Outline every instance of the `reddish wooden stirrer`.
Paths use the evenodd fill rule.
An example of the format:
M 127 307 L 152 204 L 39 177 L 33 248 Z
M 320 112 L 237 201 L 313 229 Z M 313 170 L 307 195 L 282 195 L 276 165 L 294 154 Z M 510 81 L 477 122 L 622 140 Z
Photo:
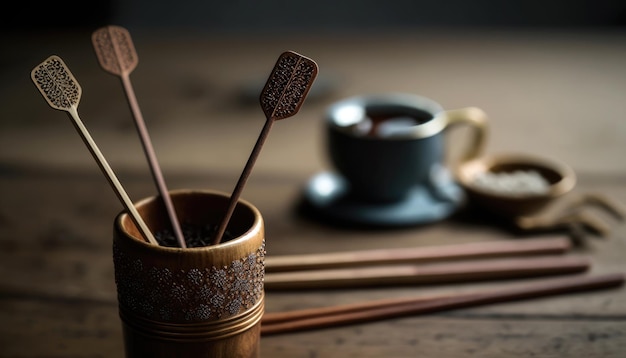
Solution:
M 92 43 L 101 67 L 106 71 L 120 77 L 134 118 L 136 127 L 141 139 L 144 151 L 148 160 L 152 175 L 164 204 L 176 238 L 181 248 L 186 248 L 184 237 L 164 179 L 147 129 L 130 80 L 130 74 L 138 64 L 138 58 L 130 34 L 126 29 L 118 26 L 106 26 L 95 31 L 92 35 Z
M 80 85 L 60 57 L 52 55 L 31 71 L 31 78 L 47 102 L 52 108 L 64 111 L 68 113 L 80 135 L 120 200 L 130 215 L 132 220 L 146 240 L 152 244 L 159 245 L 138 212 L 101 152 L 80 119 L 78 113 L 78 106 L 82 91 Z
M 237 203 L 256 160 L 274 122 L 295 115 L 302 105 L 318 73 L 318 66 L 313 60 L 291 51 L 287 51 L 280 55 L 260 95 L 260 103 L 266 118 L 266 122 L 230 198 L 226 211 L 218 227 L 212 243 L 215 245 L 220 243 Z
M 403 317 L 411 315 L 425 314 L 463 308 L 474 307 L 490 304 L 523 300 L 528 299 L 618 287 L 624 284 L 624 274 L 620 273 L 592 276 L 586 276 L 552 280 L 516 286 L 499 290 L 427 298 L 423 297 L 394 299 L 375 301 L 332 307 L 307 309 L 298 311 L 270 313 L 265 313 L 262 319 L 261 334 L 265 336 L 269 335 L 349 325 Z

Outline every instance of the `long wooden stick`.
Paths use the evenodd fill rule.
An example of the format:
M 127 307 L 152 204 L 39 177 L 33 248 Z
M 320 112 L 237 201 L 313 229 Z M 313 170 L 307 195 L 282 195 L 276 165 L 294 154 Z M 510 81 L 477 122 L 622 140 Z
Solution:
M 569 239 L 562 237 L 555 237 L 551 238 L 491 241 L 449 245 L 442 245 L 426 247 L 363 250 L 312 254 L 272 256 L 268 255 L 265 259 L 265 269 L 267 273 L 291 271 L 324 269 L 350 267 L 410 263 L 422 263 L 466 259 L 557 254 L 565 253 L 571 249 L 571 243 Z
M 31 77 L 33 81 L 50 106 L 55 109 L 66 111 L 73 121 L 75 127 L 105 176 L 137 227 L 146 240 L 152 244 L 159 245 L 143 220 L 121 184 L 78 115 L 78 105 L 82 91 L 79 84 L 61 58 L 53 55 L 32 70 Z
M 169 218 L 176 238 L 180 247 L 186 248 L 185 240 L 158 161 L 130 79 L 130 74 L 139 61 L 130 35 L 126 29 L 118 26 L 106 26 L 95 31 L 92 35 L 92 43 L 102 69 L 120 77 L 132 112 L 136 128 L 140 136 L 141 141 L 152 175 Z
M 266 121 L 253 149 L 230 197 L 227 208 L 219 224 L 212 242 L 215 245 L 220 243 L 247 180 L 258 157 L 264 143 L 274 122 L 294 115 L 299 111 L 317 75 L 318 67 L 314 61 L 292 51 L 287 51 L 280 55 L 268 79 L 260 96 L 261 105 L 266 117 Z
M 410 304 L 415 304 L 419 302 L 431 302 L 434 300 L 446 299 L 451 295 L 440 295 L 438 296 L 402 297 L 376 300 L 346 304 L 334 306 L 309 308 L 291 311 L 277 312 L 265 312 L 262 318 L 262 325 L 266 327 L 270 325 L 286 322 L 291 322 L 323 317 L 337 317 L 348 313 L 361 312 L 365 312 L 379 309 L 387 307 L 391 307 Z
M 250 155 L 244 168 L 231 194 L 225 214 L 220 222 L 213 240 L 211 244 L 215 245 L 219 244 L 221 241 L 234 210 L 254 165 L 259 155 L 265 141 L 274 122 L 274 120 L 268 119 L 265 124 Z
M 266 274 L 265 278 L 264 287 L 267 291 L 276 290 L 345 288 L 366 287 L 373 287 L 410 284 L 414 285 L 464 282 L 531 277 L 577 273 L 588 270 L 590 266 L 589 260 L 583 257 L 550 256 L 546 257 L 509 259 L 479 260 L 443 263 L 412 265 L 401 265 L 302 271 Z
M 262 319 L 261 332 L 262 336 L 341 326 L 409 316 L 484 305 L 544 297 L 548 296 L 618 287 L 624 284 L 624 275 L 620 273 L 595 276 L 566 278 L 553 280 L 506 289 L 488 292 L 463 294 L 429 298 L 420 297 L 392 300 L 385 300 L 326 308 L 278 313 L 265 313 Z

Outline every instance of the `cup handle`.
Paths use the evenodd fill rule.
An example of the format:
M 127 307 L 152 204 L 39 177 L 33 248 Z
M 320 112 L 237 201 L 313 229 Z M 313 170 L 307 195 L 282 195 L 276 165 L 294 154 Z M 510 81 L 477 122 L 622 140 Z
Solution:
M 461 156 L 460 163 L 477 157 L 482 154 L 485 149 L 488 131 L 487 122 L 487 115 L 482 109 L 475 107 L 468 107 L 466 108 L 448 110 L 443 113 L 445 121 L 445 128 L 456 126 L 460 124 L 468 124 L 472 130 L 469 146 Z

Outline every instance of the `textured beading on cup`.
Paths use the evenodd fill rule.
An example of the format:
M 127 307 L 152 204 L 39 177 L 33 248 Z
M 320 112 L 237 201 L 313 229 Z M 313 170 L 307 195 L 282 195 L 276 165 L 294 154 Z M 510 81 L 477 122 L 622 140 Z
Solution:
M 265 246 L 264 241 L 257 251 L 221 267 L 210 267 L 173 271 L 168 267 L 146 264 L 141 259 L 128 256 L 114 244 L 113 255 L 115 266 L 115 279 L 117 286 L 119 305 L 146 318 L 164 322 L 196 322 L 221 319 L 235 315 L 254 306 L 263 296 Z

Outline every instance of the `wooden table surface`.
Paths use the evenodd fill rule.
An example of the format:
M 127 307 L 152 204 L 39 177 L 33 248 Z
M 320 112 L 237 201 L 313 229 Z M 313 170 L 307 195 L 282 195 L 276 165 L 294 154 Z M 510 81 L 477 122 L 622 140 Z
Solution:
M 478 105 L 489 114 L 488 153 L 521 152 L 557 158 L 569 164 L 579 177 L 575 192 L 597 192 L 626 203 L 626 69 L 626 34 L 601 32 L 429 32 L 411 33 L 262 37 L 221 37 L 202 34 L 134 34 L 140 61 L 131 78 L 170 189 L 181 188 L 210 188 L 231 191 L 265 120 L 256 98 L 279 53 L 291 49 L 315 59 L 321 68 L 316 88 L 297 116 L 274 126 L 242 196 L 260 208 L 266 222 L 267 255 L 316 253 L 363 249 L 416 247 L 475 242 L 520 240 L 567 232 L 519 233 L 468 206 L 444 221 L 396 230 L 373 230 L 337 227 L 299 214 L 295 209 L 309 177 L 330 168 L 324 149 L 322 118 L 326 107 L 334 101 L 353 95 L 377 92 L 409 92 L 433 98 L 449 109 Z M 124 354 L 111 257 L 112 220 L 122 208 L 64 113 L 49 109 L 29 79 L 30 70 L 53 53 L 62 57 L 83 87 L 79 114 L 133 199 L 154 195 L 155 191 L 119 80 L 101 70 L 91 47 L 89 32 L 28 35 L 4 34 L 1 38 L 7 51 L 2 57 L 0 93 L 0 320 L 0 357 L 118 357 Z M 626 289 L 615 289 L 486 306 L 313 331 L 262 337 L 262 357 L 622 357 L 626 349 Z M 387 297 L 480 291 L 542 280 L 538 278 L 452 284 L 266 293 L 266 310 L 272 312 L 356 302 Z M 591 258 L 593 267 L 583 275 L 626 271 L 626 225 L 599 212 L 612 231 L 607 238 L 590 235 L 585 246 L 568 253 Z M 448 140 L 451 154 L 464 144 L 461 129 Z

